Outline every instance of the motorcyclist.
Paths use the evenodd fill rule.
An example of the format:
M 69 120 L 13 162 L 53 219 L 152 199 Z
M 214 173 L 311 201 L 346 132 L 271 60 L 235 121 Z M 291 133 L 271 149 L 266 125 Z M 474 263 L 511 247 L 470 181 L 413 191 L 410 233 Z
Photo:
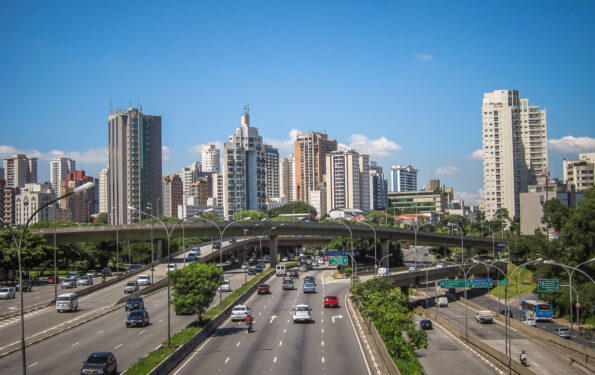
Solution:
M 522 350 L 522 352 L 520 354 L 520 361 L 522 364 L 526 364 L 527 360 L 527 355 L 525 351 L 526 350 Z
M 253 324 L 254 319 L 249 315 L 248 314 L 244 320 L 246 324 L 248 331 L 251 331 Z

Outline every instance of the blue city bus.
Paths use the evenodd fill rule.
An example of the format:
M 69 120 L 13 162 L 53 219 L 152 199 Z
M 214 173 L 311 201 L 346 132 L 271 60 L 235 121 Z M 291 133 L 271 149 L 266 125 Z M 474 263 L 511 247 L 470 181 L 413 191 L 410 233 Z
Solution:
M 550 304 L 534 300 L 522 300 L 522 306 L 521 315 L 522 319 L 548 320 L 552 320 L 552 305 Z

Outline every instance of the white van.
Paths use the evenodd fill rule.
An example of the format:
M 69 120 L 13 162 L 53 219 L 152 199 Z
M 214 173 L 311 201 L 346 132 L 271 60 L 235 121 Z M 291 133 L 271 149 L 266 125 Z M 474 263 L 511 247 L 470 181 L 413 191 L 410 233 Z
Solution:
M 440 296 L 442 297 L 438 297 L 436 303 L 438 307 L 447 307 L 448 305 L 448 298 L 445 296 Z
M 192 246 L 191 251 L 195 252 L 197 256 L 200 256 L 201 255 L 201 251 L 200 247 L 196 246 L 197 247 L 193 247 Z
M 282 276 L 286 276 L 286 266 L 284 265 L 277 265 L 276 268 L 276 275 L 277 277 Z
M 58 312 L 67 311 L 78 311 L 78 295 L 75 293 L 66 293 L 58 296 L 56 300 L 56 309 Z
M 380 267 L 378 270 L 378 277 L 390 276 L 390 272 L 389 268 L 384 267 Z

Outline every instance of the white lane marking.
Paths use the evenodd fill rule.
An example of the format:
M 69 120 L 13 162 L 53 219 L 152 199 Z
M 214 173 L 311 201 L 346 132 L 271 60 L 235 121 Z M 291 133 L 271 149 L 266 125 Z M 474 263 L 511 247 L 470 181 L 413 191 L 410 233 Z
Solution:
M 160 323 L 164 320 L 162 319 L 161 319 L 157 322 Z
M 156 350 L 157 350 L 161 348 L 161 345 L 160 345 L 155 348 L 153 349 Z
M 81 343 L 79 342 L 81 341 L 77 342 L 71 345 L 73 347 Z
M 332 316 L 332 322 L 335 323 L 335 319 L 338 318 L 336 319 L 341 319 L 344 317 L 341 315 L 337 315 L 339 316 Z
M 274 320 L 274 319 L 278 317 L 276 315 L 272 315 L 270 318 L 270 323 L 269 321 L 270 325 Z
M 226 365 L 227 364 L 230 358 L 231 357 L 227 357 L 225 361 Z
M 27 366 L 29 368 L 30 368 L 38 364 L 40 362 L 36 362 L 32 364 Z
M 350 311 L 348 307 L 347 311 L 347 315 L 351 323 L 353 331 L 356 337 L 363 358 L 367 369 L 368 371 L 368 375 L 372 375 L 372 373 L 366 357 L 357 331 Z M 374 361 L 374 365 L 378 374 L 378 369 L 378 365 L 376 364 L 374 356 L 372 356 L 372 360 Z M 357 322 L 358 326 L 361 331 L 362 329 L 360 325 L 358 320 Z M 366 344 L 369 348 L 367 341 L 364 336 L 364 340 L 366 340 Z M 346 293 L 344 298 L 347 298 L 348 293 Z M 348 300 L 347 303 L 351 303 Z
M 275 356 L 273 361 L 275 364 L 277 360 L 277 356 Z
M 238 342 L 236 345 L 236 347 L 240 347 L 239 346 L 241 342 Z
M 325 322 L 323 321 L 325 320 L 321 319 L 321 323 Z
M 282 341 L 280 341 L 279 344 L 280 347 L 282 345 Z
M 118 345 L 113 348 L 116 349 L 122 346 L 123 344 L 122 343 Z
M 324 341 L 320 342 L 322 343 L 322 346 L 324 346 Z
M 324 357 L 322 357 L 322 363 L 326 362 L 325 361 Z
M 286 329 L 285 330 L 284 328 L 283 333 L 286 333 Z
M 99 334 L 105 331 L 103 330 L 99 331 L 95 334 Z
M 261 312 L 260 311 L 258 315 L 261 316 Z
M 321 329 L 321 333 L 324 333 L 324 329 Z
M 140 333 L 139 331 L 139 335 L 144 333 L 145 331 L 146 333 L 146 329 L 143 329 Z

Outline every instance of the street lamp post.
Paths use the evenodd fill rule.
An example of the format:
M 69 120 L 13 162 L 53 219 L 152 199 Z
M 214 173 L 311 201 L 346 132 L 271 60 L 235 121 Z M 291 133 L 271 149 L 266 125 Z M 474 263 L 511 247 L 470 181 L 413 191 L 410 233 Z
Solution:
M 377 260 L 377 248 L 376 231 L 374 227 L 370 224 L 366 222 L 365 223 L 366 219 L 364 219 L 359 222 L 362 223 L 368 226 L 373 230 L 374 236 L 374 259 Z M 375 263 L 375 270 L 378 269 L 379 265 L 380 264 Z
M 168 259 L 167 264 L 169 265 L 171 261 L 170 255 L 171 243 L 171 236 L 173 232 L 177 225 L 186 219 L 190 217 L 196 216 L 196 214 L 191 215 L 180 220 L 176 222 L 169 231 L 168 228 L 161 220 L 153 215 L 140 210 L 135 208 L 131 206 L 127 206 L 128 210 L 135 211 L 139 213 L 144 215 L 149 216 L 155 219 L 163 226 L 167 236 L 168 242 L 168 253 L 167 257 Z M 170 304 L 171 288 L 169 280 L 169 271 L 166 271 L 166 275 L 168 279 L 167 288 L 167 310 L 168 322 L 167 326 L 168 336 L 168 347 L 171 347 L 171 312 Z
M 334 220 L 340 224 L 344 225 L 349 231 L 351 240 L 351 253 L 353 253 L 353 236 L 352 232 L 350 228 L 347 224 L 337 220 Z M 351 283 L 351 287 L 353 287 L 353 283 L 354 271 L 355 273 L 355 277 L 357 277 L 357 270 L 358 269 L 354 268 L 354 258 L 352 254 L 350 254 L 352 262 L 352 266 Z
M 119 271 L 119 242 L 118 225 L 115 224 L 114 216 L 113 213 L 114 213 L 116 208 L 113 205 L 111 209 L 112 215 L 112 225 L 115 225 L 116 227 L 116 259 L 115 263 L 116 271 L 116 276 L 118 275 Z
M 54 300 L 57 300 L 57 248 L 56 227 L 56 220 L 54 217 L 54 252 L 53 256 L 54 268 Z
M 489 226 L 485 226 L 485 228 L 489 229 L 490 233 L 491 231 L 492 238 L 492 242 L 493 258 L 495 261 L 495 236 L 493 231 Z M 483 237 L 483 230 L 484 226 L 482 225 L 481 224 L 482 232 L 482 239 Z
M 457 227 L 459 230 L 461 234 L 461 260 L 463 263 L 464 259 L 464 250 L 463 235 L 463 231 L 461 227 L 458 224 L 454 223 L 449 223 L 448 225 L 452 227 Z
M 427 223 L 420 225 L 418 221 L 416 215 L 416 219 L 415 221 L 416 225 L 414 226 L 412 225 L 412 221 L 403 224 L 410 226 L 414 231 L 414 242 L 415 260 L 415 266 L 417 270 L 417 233 L 420 228 L 431 223 Z
M 153 229 L 154 219 L 155 218 L 151 217 L 151 282 L 154 282 L 154 252 L 153 245 L 154 247 L 153 240 Z M 153 206 L 150 202 L 146 204 L 148 205 L 152 215 L 153 213 Z
M 24 314 L 24 298 L 22 280 L 22 259 L 21 254 L 23 237 L 31 221 L 40 211 L 54 203 L 71 195 L 76 193 L 83 192 L 91 188 L 95 185 L 94 182 L 90 181 L 57 198 L 54 199 L 44 204 L 38 208 L 28 218 L 24 226 L 21 231 L 17 242 L 15 232 L 8 226 L 6 222 L 2 221 L 7 227 L 11 233 L 17 249 L 18 270 L 20 303 L 21 340 L 21 351 L 22 373 L 25 375 L 27 366 L 26 365 L 25 337 Z

